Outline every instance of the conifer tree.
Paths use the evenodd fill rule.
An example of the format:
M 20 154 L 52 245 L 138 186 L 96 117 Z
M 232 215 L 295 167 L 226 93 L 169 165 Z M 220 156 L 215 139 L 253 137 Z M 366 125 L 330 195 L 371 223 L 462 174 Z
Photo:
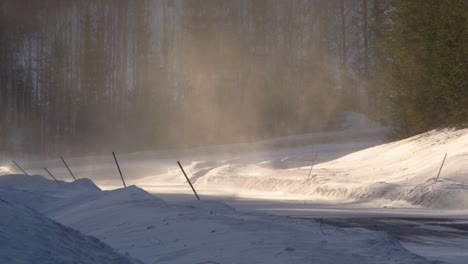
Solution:
M 466 76 L 468 76 L 468 2 L 461 0 L 445 1 L 429 0 L 417 0 L 413 1 L 395 0 L 390 2 L 392 9 L 387 13 L 386 22 L 382 29 L 383 39 L 375 46 L 382 51 L 378 67 L 383 93 L 389 100 L 390 109 L 388 114 L 390 123 L 397 126 L 396 135 L 401 136 L 408 136 L 443 126 L 464 126 L 468 120 L 468 88 Z

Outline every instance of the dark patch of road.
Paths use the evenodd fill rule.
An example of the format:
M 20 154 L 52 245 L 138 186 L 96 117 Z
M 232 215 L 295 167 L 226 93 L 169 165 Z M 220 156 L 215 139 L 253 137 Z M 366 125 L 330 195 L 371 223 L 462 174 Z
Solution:
M 468 221 L 466 220 L 434 218 L 409 218 L 399 217 L 363 218 L 344 218 L 340 217 L 334 218 L 321 218 L 299 217 L 293 217 L 300 219 L 309 219 L 318 221 L 322 223 L 340 228 L 361 228 L 376 231 L 381 231 L 386 232 L 396 237 L 402 241 L 413 242 L 422 242 L 422 237 L 434 237 L 452 239 L 450 238 L 464 239 L 468 239 Z

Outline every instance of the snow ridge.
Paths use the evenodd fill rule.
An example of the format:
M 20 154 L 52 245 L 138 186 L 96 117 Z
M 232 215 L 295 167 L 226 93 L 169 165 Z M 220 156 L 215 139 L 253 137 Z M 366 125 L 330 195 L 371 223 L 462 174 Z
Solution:
M 111 264 L 122 264 L 141 263 L 119 254 L 96 238 L 84 235 L 79 232 L 55 222 L 28 208 L 0 199 L 0 212 L 3 214 L 0 218 L 0 263 L 64 263 L 103 264 L 107 263 Z
M 279 192 L 285 195 L 301 195 L 306 199 L 350 199 L 354 200 L 377 199 L 381 198 L 406 201 L 416 205 L 435 208 L 458 209 L 468 209 L 468 142 L 468 129 L 461 130 L 445 129 L 433 131 L 404 140 L 380 145 L 356 152 L 335 160 L 314 166 L 311 178 L 306 179 L 311 166 L 294 168 L 279 169 L 271 164 L 277 164 L 281 160 L 250 164 L 233 164 L 220 163 L 217 167 L 200 168 L 199 163 L 197 168 L 187 168 L 197 179 L 196 184 L 200 186 L 213 186 L 217 185 L 235 189 L 268 192 Z M 445 153 L 448 153 L 439 181 L 435 183 L 435 179 Z M 202 176 L 197 172 L 202 170 L 208 171 Z

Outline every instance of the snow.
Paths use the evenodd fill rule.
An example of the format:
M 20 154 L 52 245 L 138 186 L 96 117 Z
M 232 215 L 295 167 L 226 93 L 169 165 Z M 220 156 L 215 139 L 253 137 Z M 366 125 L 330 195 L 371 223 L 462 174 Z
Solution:
M 111 155 L 66 160 L 79 180 L 74 182 L 59 160 L 21 162 L 29 173 L 42 173 L 42 167 L 47 166 L 61 181 L 57 183 L 41 176 L 12 175 L 9 168 L 0 173 L 0 199 L 32 208 L 45 216 L 85 234 L 96 237 L 122 254 L 128 254 L 146 263 L 429 263 L 441 260 L 450 263 L 464 263 L 468 256 L 465 238 L 423 237 L 409 241 L 401 241 L 388 233 L 370 231 L 362 228 L 340 228 L 324 225 L 316 218 L 327 217 L 442 217 L 452 219 L 468 219 L 468 129 L 457 130 L 449 129 L 436 130 L 396 142 L 384 143 L 381 136 L 386 129 L 356 113 L 349 113 L 344 116 L 343 130 L 285 137 L 253 143 L 206 147 L 180 151 L 151 151 L 128 154 L 117 154 L 127 184 L 134 185 L 120 190 L 122 184 Z M 177 165 L 176 160 L 181 161 L 202 200 L 195 201 L 191 190 Z M 420 224 L 417 229 L 438 232 L 456 232 L 457 228 L 435 224 Z M 446 152 L 447 157 L 438 182 L 435 179 Z M 311 163 L 317 152 L 318 159 L 308 179 Z
M 399 201 L 414 205 L 433 208 L 456 209 L 468 209 L 468 141 L 468 130 L 456 130 L 445 129 L 438 131 L 432 131 L 428 133 L 392 143 L 383 144 L 350 154 L 338 159 L 314 165 L 311 178 L 307 178 L 311 166 L 286 168 L 280 166 L 282 159 L 272 159 L 267 162 L 251 163 L 245 163 L 222 161 L 215 165 L 210 164 L 206 167 L 200 166 L 200 162 L 187 165 L 186 169 L 195 181 L 197 186 L 223 186 L 223 188 L 232 188 L 242 191 L 279 192 L 284 196 L 296 196 L 301 199 L 308 200 L 326 199 L 340 201 L 363 200 L 375 200 L 377 205 L 383 199 L 390 201 Z M 435 178 L 439 170 L 445 153 L 448 153 L 439 181 L 435 183 Z M 287 159 L 297 159 L 293 155 Z M 143 184 L 151 180 L 145 178 Z
M 0 263 L 78 263 L 89 264 L 94 263 L 99 264 L 108 263 L 123 264 L 140 263 L 125 256 L 120 255 L 108 246 L 104 244 L 94 237 L 86 236 L 77 231 L 57 223 L 28 208 L 0 199 Z
M 11 173 L 10 168 L 6 166 L 0 166 L 0 175 L 4 174 Z
M 429 258 L 438 259 L 443 259 L 445 263 L 452 263 L 465 264 L 467 257 L 467 247 L 460 247 L 460 243 L 445 243 L 447 242 L 437 240 L 429 241 L 425 237 L 425 245 L 421 247 L 421 243 L 408 242 L 404 243 L 405 248 L 406 248 L 417 254 L 425 256 Z M 466 244 L 465 239 L 461 242 Z
M 8 184 L 2 183 L 0 190 L 0 197 L 6 197 L 11 204 L 22 203 L 26 206 L 31 206 L 57 222 L 98 238 L 123 254 L 128 254 L 146 263 L 331 263 L 430 263 L 425 259 L 411 253 L 402 247 L 397 239 L 384 233 L 356 230 L 341 229 L 332 235 L 323 233 L 325 227 L 314 221 L 294 219 L 266 214 L 240 212 L 220 202 L 208 201 L 192 201 L 179 204 L 169 204 L 135 186 L 109 191 L 91 190 L 86 186 L 67 183 L 62 184 L 64 188 L 75 189 L 73 194 L 64 197 L 62 190 L 58 189 L 51 191 L 56 183 L 49 180 L 50 188 L 45 188 L 42 183 L 38 185 L 43 190 L 33 191 L 39 197 L 45 195 L 56 199 L 42 204 L 23 199 L 22 177 L 31 177 L 31 181 L 40 181 L 39 176 L 18 175 L 18 184 L 7 178 Z M 8 248 L 1 254 L 7 258 L 17 258 L 16 252 Z M 53 240 L 54 236 L 30 241 L 34 246 L 38 246 L 44 241 Z M 87 249 L 79 245 L 71 245 L 81 250 Z M 41 224 L 30 223 L 35 227 L 45 227 Z M 41 216 L 34 219 L 46 219 Z M 42 263 L 40 259 L 34 263 Z

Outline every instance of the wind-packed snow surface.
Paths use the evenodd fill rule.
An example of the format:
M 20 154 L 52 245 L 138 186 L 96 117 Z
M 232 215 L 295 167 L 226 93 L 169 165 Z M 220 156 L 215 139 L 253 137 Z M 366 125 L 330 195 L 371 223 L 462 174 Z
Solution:
M 349 113 L 341 131 L 328 132 L 279 138 L 255 143 L 207 147 L 183 151 L 145 152 L 122 155 L 117 154 L 127 184 L 138 185 L 118 190 L 121 182 L 111 156 L 67 159 L 74 173 L 80 178 L 89 177 L 102 188 L 111 191 L 101 191 L 91 180 L 81 179 L 72 183 L 51 181 L 40 176 L 10 175 L 0 176 L 0 198 L 11 203 L 27 206 L 62 224 L 98 238 L 123 254 L 127 253 L 147 263 L 431 263 L 427 260 L 409 252 L 393 237 L 387 234 L 356 229 L 343 229 L 320 224 L 320 221 L 302 220 L 253 212 L 240 212 L 222 203 L 211 201 L 221 199 L 234 206 L 241 205 L 245 198 L 254 198 L 249 209 L 258 210 L 260 198 L 266 200 L 273 206 L 279 206 L 275 201 L 300 201 L 302 214 L 306 218 L 315 208 L 325 204 L 333 204 L 332 215 L 345 208 L 360 214 L 356 204 L 385 209 L 385 214 L 401 215 L 403 208 L 425 211 L 421 215 L 436 216 L 453 215 L 466 217 L 468 206 L 468 130 L 436 130 L 400 141 L 384 144 L 380 136 L 385 129 L 355 113 Z M 443 253 L 437 244 L 429 251 L 417 244 L 412 246 L 413 251 L 437 259 L 449 248 L 451 253 L 442 259 L 464 264 L 466 246 L 446 244 Z M 60 179 L 72 180 L 60 160 L 21 163 L 28 173 L 43 173 L 42 169 L 45 165 Z M 152 194 L 177 201 L 195 199 L 175 161 L 180 160 L 203 200 L 180 203 L 167 203 Z M 287 208 L 287 216 L 299 215 L 297 208 Z M 435 180 L 446 152 L 447 156 L 438 181 Z M 3 166 L 0 174 L 10 173 L 14 168 Z M 317 161 L 311 171 L 311 163 L 317 153 Z
M 1 198 L 0 199 L 0 263 L 23 263 L 27 264 L 32 263 L 63 263 L 102 264 L 106 263 L 111 264 L 125 264 L 138 263 L 132 261 L 128 258 L 120 255 L 111 248 L 93 237 L 83 235 L 79 232 L 55 222 L 38 213 L 33 210 L 17 204 L 9 202 Z
M 409 252 L 402 247 L 396 239 L 384 233 L 356 230 L 334 229 L 316 222 L 255 213 L 243 213 L 221 203 L 210 201 L 193 201 L 182 204 L 168 204 L 135 186 L 106 192 L 93 187 L 89 180 L 83 179 L 79 182 L 58 184 L 38 176 L 9 175 L 0 177 L 0 190 L 2 219 L 0 248 L 2 263 L 22 263 L 21 250 L 32 250 L 28 257 L 37 257 L 32 263 L 66 263 L 77 254 L 76 261 L 87 257 L 94 260 L 86 263 L 109 263 L 94 256 L 94 252 L 102 253 L 101 249 L 106 247 L 95 240 L 84 237 L 78 233 L 55 223 L 29 209 L 20 209 L 18 204 L 31 207 L 56 221 L 86 234 L 95 236 L 120 252 L 137 258 L 146 263 L 346 263 L 430 263 L 425 259 Z M 35 256 L 34 248 L 53 248 L 51 255 L 59 252 L 63 255 L 48 257 L 45 252 Z M 77 237 L 81 240 L 77 243 L 68 242 Z M 22 184 L 26 181 L 34 183 L 26 187 Z M 87 242 L 96 244 L 90 248 Z M 35 191 L 33 185 L 39 186 Z M 128 263 L 116 261 L 111 263 Z
M 468 209 L 468 129 L 460 130 L 444 129 L 430 132 L 393 143 L 383 144 L 355 152 L 335 160 L 314 165 L 309 178 L 310 166 L 287 167 L 287 161 L 295 160 L 295 156 L 290 156 L 253 163 L 240 163 L 233 160 L 193 162 L 185 167 L 199 187 L 208 186 L 219 186 L 228 189 L 242 191 L 256 191 L 277 193 L 278 197 L 299 196 L 305 200 L 339 200 L 344 201 L 382 199 L 393 201 L 401 201 L 415 205 L 432 208 L 457 209 Z M 447 156 L 437 183 L 436 179 L 446 152 Z

